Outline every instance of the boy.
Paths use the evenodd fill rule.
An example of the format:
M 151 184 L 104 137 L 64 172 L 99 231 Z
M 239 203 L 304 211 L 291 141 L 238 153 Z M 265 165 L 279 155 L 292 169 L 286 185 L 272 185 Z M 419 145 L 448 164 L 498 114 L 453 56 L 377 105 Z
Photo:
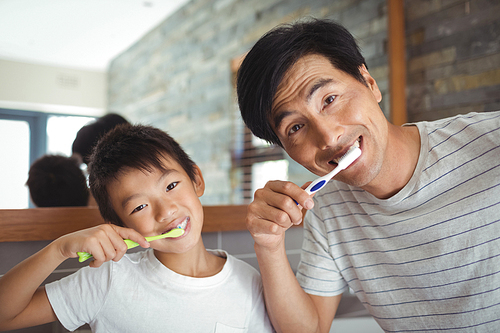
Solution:
M 127 125 L 119 126 L 104 136 L 94 150 L 89 168 L 90 187 L 104 219 L 111 223 L 73 233 L 57 239 L 39 252 L 16 266 L 0 280 L 0 304 L 7 304 L 0 311 L 0 329 L 14 329 L 59 320 L 66 329 L 73 330 L 87 322 L 94 332 L 273 332 L 265 310 L 260 277 L 255 269 L 222 251 L 206 251 L 202 241 L 203 210 L 199 198 L 204 193 L 204 182 L 201 171 L 174 140 L 165 133 L 152 127 Z M 90 252 L 94 258 L 90 265 L 61 280 L 42 287 L 38 287 L 51 272 L 64 260 L 76 257 L 79 251 Z M 181 237 L 153 241 L 149 245 L 143 237 L 161 234 L 179 226 L 186 231 Z M 126 237 L 149 249 L 142 252 L 126 255 Z
M 87 186 L 86 178 L 75 159 L 60 155 L 44 155 L 35 161 L 30 167 L 28 179 L 26 183 L 29 189 L 31 200 L 38 207 L 80 206 L 87 206 L 89 203 L 89 190 Z

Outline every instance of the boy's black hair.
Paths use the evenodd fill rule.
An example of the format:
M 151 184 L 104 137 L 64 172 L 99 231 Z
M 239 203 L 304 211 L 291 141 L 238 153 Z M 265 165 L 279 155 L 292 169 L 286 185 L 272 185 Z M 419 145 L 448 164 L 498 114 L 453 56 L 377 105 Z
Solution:
M 239 106 L 243 120 L 254 135 L 269 142 L 282 146 L 270 123 L 270 116 L 272 105 L 277 89 L 285 74 L 301 57 L 312 54 L 317 54 L 326 57 L 334 67 L 345 72 L 365 84 L 366 83 L 359 69 L 362 65 L 366 65 L 365 61 L 353 36 L 342 26 L 330 20 L 308 19 L 310 20 L 278 26 L 261 37 L 245 57 L 238 72 L 237 79 L 237 93 Z
M 174 160 L 183 168 L 192 181 L 196 180 L 195 164 L 175 140 L 162 130 L 150 126 L 142 125 L 121 124 L 117 126 L 102 137 L 93 149 L 88 169 L 90 189 L 99 207 L 100 212 L 104 220 L 120 226 L 124 226 L 121 220 L 113 209 L 107 187 L 112 182 L 128 169 L 135 169 L 150 172 L 154 169 L 164 170 L 165 166 L 161 162 L 162 157 Z
M 29 189 L 31 198 L 34 204 L 38 207 L 83 206 L 87 206 L 89 197 L 89 191 L 84 173 L 82 171 L 77 164 L 76 160 L 62 155 L 44 155 L 35 161 L 30 167 L 28 179 L 26 183 Z

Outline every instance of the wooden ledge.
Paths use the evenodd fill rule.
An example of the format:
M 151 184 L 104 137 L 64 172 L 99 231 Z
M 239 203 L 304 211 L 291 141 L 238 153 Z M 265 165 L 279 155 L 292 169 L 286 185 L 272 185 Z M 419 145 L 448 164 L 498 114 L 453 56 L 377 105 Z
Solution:
M 54 208 L 14 209 L 0 209 L 0 242 L 36 241 L 43 240 L 52 240 L 68 233 L 105 223 L 100 214 L 97 208 L 79 207 L 60 207 Z M 242 230 L 246 230 L 245 221 L 247 209 L 247 205 L 229 205 L 225 206 L 204 206 L 205 221 L 202 232 L 232 231 Z

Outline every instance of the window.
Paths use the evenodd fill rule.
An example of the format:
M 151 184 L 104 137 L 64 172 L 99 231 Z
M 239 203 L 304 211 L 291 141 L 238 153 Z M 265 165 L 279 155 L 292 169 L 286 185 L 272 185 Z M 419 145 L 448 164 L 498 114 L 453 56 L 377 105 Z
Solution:
M 53 115 L 48 117 L 47 126 L 47 154 L 57 154 L 71 156 L 72 152 L 72 144 L 79 129 L 96 118 L 93 117 L 67 116 Z
M 0 208 L 24 208 L 28 207 L 28 200 L 29 196 L 27 187 L 23 186 L 26 181 L 29 168 L 30 148 L 30 130 L 28 122 L 20 120 L 10 120 L 0 119 L 0 142 L 3 142 L 0 146 L 0 155 L 3 161 L 0 165 L 0 182 L 2 190 L 0 193 Z
M 238 154 L 233 154 L 233 168 L 239 169 L 239 186 L 243 203 L 252 202 L 255 190 L 262 187 L 270 180 L 288 180 L 288 162 L 284 157 L 284 153 L 282 148 L 277 146 L 267 144 L 266 142 L 255 137 L 245 125 L 244 129 L 242 149 Z
M 0 209 L 19 209 L 31 207 L 28 189 L 26 185 L 30 165 L 38 158 L 47 153 L 70 156 L 72 143 L 78 130 L 87 123 L 95 119 L 94 117 L 74 116 L 4 109 L 0 109 L 0 153 L 3 161 L 0 165 Z
M 233 203 L 247 203 L 252 202 L 255 190 L 264 187 L 269 180 L 288 180 L 288 162 L 285 158 L 283 149 L 279 146 L 271 145 L 265 141 L 254 136 L 251 132 L 244 124 L 240 114 L 239 109 L 236 104 L 233 116 L 234 122 L 233 133 L 233 144 L 234 146 L 232 154 L 233 174 L 232 178 L 237 184 L 233 186 L 233 190 L 238 193 L 233 196 Z M 233 77 L 233 86 L 236 88 L 236 75 L 245 54 L 232 60 L 231 65 L 231 70 Z M 233 89 L 234 96 L 237 89 Z

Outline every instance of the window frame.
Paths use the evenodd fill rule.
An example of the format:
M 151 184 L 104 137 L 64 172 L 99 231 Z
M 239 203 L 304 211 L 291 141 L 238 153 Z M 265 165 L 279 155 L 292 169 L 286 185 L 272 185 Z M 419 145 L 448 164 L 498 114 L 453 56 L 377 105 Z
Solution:
M 29 141 L 30 145 L 29 160 L 29 167 L 39 158 L 46 154 L 47 154 L 47 148 L 48 135 L 47 131 L 48 119 L 53 116 L 59 116 L 63 117 L 67 116 L 72 117 L 98 117 L 91 115 L 84 115 L 64 113 L 44 112 L 2 108 L 0 106 L 0 120 L 26 121 L 29 125 L 30 137 Z M 28 202 L 28 207 L 33 208 L 35 207 L 30 199 Z
M 46 113 L 33 111 L 29 111 L 10 109 L 0 108 L 0 119 L 7 120 L 25 121 L 28 122 L 30 131 L 30 154 L 29 161 L 30 165 L 38 158 L 45 154 L 47 149 L 47 126 L 48 118 L 53 115 L 57 115 L 59 114 Z
M 253 143 L 254 136 L 244 123 L 242 131 L 235 130 L 235 133 L 240 133 L 234 139 L 235 148 L 232 153 L 232 170 L 241 170 L 241 188 L 243 203 L 249 203 L 253 200 L 252 185 L 252 168 L 253 164 L 270 161 L 282 160 L 286 159 L 283 149 L 277 145 L 263 146 L 255 146 Z M 246 53 L 231 60 L 230 64 L 233 84 L 233 93 L 237 101 L 236 92 L 236 79 L 239 68 L 246 54 Z M 235 115 L 234 119 L 240 119 L 242 124 L 241 115 Z M 236 103 L 235 112 L 239 114 L 239 108 Z M 241 148 L 238 148 L 238 141 L 242 140 Z M 237 120 L 233 126 L 238 127 Z

